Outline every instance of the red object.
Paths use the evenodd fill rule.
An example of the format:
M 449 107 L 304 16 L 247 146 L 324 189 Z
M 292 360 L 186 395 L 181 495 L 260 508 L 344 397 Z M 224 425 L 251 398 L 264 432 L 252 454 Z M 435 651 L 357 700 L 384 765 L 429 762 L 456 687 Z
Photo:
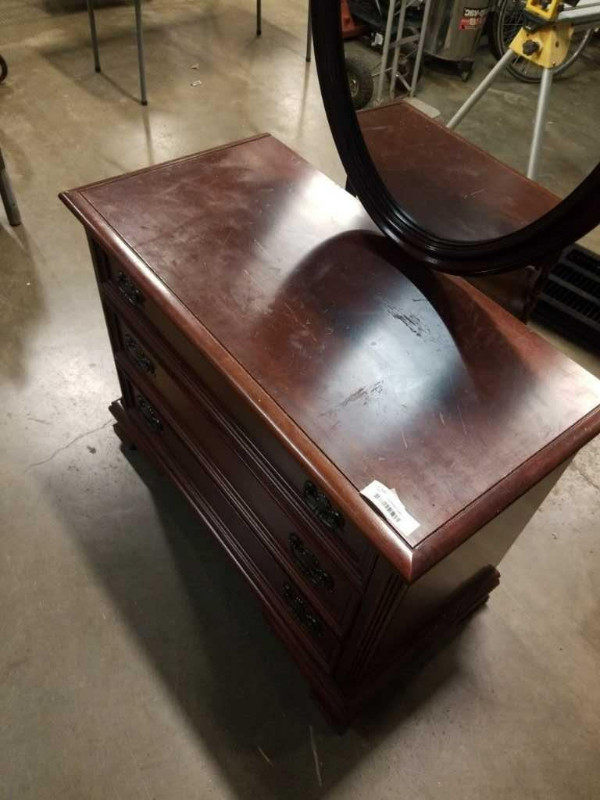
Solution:
M 354 38 L 362 34 L 366 30 L 366 26 L 356 24 L 350 11 L 347 0 L 340 0 L 341 4 L 342 33 L 344 39 Z

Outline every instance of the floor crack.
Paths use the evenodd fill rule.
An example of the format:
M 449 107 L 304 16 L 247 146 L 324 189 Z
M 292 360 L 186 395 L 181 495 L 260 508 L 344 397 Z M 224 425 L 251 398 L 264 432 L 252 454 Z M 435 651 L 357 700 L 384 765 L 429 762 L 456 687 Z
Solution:
M 37 467 L 47 463 L 53 459 L 56 455 L 72 446 L 74 444 L 83 438 L 94 433 L 101 431 L 114 421 L 112 418 L 102 425 L 96 428 L 83 432 L 66 444 L 58 448 L 48 457 L 40 461 L 30 464 L 25 468 L 24 473 L 35 467 Z
M 589 477 L 585 471 L 574 462 L 573 462 L 571 466 L 584 480 L 584 481 L 597 490 L 600 491 L 600 485 L 596 483 L 593 479 Z

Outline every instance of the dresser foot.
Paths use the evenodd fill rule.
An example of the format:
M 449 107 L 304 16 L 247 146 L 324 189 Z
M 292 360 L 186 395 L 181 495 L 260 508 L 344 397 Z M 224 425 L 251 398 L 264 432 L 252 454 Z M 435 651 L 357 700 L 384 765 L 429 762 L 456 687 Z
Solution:
M 130 437 L 129 433 L 118 423 L 113 424 L 113 430 L 120 440 L 124 448 L 133 451 L 138 450 L 137 445 Z
M 310 695 L 312 700 L 317 707 L 326 722 L 335 733 L 342 735 L 346 733 L 355 715 L 347 708 L 337 703 L 333 704 L 329 698 L 313 688 Z
M 113 426 L 113 430 L 120 440 L 124 448 L 134 451 L 138 449 L 138 447 L 133 429 L 127 420 L 127 416 L 120 401 L 114 401 L 109 407 L 109 412 L 115 417 L 116 421 Z

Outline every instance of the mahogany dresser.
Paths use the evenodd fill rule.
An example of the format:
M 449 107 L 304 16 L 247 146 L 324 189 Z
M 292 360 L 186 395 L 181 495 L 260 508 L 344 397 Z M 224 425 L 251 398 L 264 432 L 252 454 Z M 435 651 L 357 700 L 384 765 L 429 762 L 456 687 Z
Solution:
M 64 193 L 61 198 L 85 226 L 123 396 L 111 405 L 119 437 L 143 451 L 182 491 L 198 516 L 198 536 L 214 535 L 258 596 L 269 622 L 305 675 L 323 709 L 342 725 L 410 658 L 446 636 L 498 585 L 497 565 L 575 451 L 600 431 L 600 383 L 465 281 L 429 272 L 410 262 L 376 230 L 356 200 L 271 136 L 262 136 Z

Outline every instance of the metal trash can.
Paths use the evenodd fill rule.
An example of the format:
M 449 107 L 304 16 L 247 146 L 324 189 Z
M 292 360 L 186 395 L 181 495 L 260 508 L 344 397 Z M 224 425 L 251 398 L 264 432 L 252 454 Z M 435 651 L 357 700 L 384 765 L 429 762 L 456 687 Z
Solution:
M 469 78 L 478 45 L 490 7 L 491 0 L 432 0 L 424 45 L 425 53 L 436 58 L 456 63 L 464 79 Z

